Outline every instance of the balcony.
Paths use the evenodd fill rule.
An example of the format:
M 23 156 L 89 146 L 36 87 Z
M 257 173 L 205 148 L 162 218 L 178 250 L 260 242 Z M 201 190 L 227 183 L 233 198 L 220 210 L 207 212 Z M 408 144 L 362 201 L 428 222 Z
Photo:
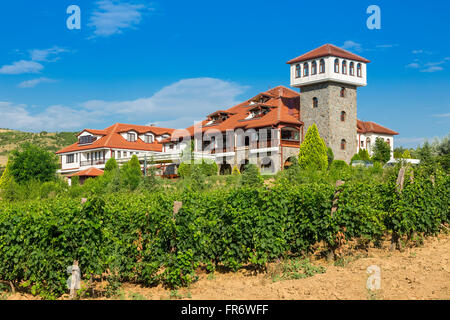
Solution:
M 83 161 L 80 162 L 80 165 L 81 167 L 88 166 L 102 165 L 106 163 L 106 160 L 104 159 L 95 159 L 97 160 L 92 159 L 91 160 Z

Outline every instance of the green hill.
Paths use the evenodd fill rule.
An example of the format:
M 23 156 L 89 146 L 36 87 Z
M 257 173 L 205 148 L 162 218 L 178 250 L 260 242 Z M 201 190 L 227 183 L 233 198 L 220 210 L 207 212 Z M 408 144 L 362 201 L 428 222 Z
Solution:
M 9 155 L 10 151 L 16 149 L 21 144 L 25 142 L 29 142 L 34 144 L 51 152 L 55 152 L 60 149 L 76 142 L 77 140 L 77 132 L 65 132 L 49 133 L 44 131 L 39 133 L 34 133 L 5 129 L 0 129 L 0 167 L 5 166 Z

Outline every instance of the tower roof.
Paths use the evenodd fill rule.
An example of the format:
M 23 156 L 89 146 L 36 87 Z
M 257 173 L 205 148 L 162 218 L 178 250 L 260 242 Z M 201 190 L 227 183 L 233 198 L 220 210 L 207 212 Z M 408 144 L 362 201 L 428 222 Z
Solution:
M 287 64 L 291 64 L 317 58 L 329 56 L 334 56 L 349 59 L 366 63 L 370 63 L 370 61 L 362 57 L 343 49 L 331 44 L 325 44 L 320 47 L 313 50 L 298 57 L 287 62 Z

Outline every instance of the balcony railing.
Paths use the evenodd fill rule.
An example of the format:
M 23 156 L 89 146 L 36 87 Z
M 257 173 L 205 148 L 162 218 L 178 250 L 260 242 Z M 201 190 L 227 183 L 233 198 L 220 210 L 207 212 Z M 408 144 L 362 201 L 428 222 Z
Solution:
M 272 139 L 274 140 L 260 141 L 252 141 L 250 145 L 250 149 L 260 149 L 267 148 L 278 147 L 279 145 L 279 140 L 277 139 Z
M 91 160 L 83 161 L 80 162 L 80 167 L 87 166 L 102 165 L 106 163 L 106 160 L 104 159 L 95 159 L 97 160 L 92 159 Z

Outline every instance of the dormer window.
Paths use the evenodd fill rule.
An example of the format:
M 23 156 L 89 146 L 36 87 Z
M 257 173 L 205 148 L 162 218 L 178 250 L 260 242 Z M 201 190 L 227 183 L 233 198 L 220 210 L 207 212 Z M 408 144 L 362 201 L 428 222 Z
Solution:
M 147 143 L 153 143 L 153 136 L 149 134 L 146 134 L 144 137 L 144 142 Z
M 87 136 L 81 136 L 79 139 L 79 144 L 89 144 L 93 143 L 96 139 L 94 136 L 90 135 L 85 135 Z
M 127 133 L 127 141 L 132 142 L 136 142 L 136 134 L 134 133 Z

